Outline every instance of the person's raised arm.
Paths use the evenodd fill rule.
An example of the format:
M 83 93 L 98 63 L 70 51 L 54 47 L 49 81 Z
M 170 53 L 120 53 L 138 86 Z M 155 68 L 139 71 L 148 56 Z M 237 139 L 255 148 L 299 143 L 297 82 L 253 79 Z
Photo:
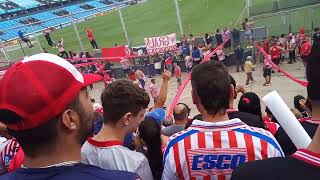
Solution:
M 159 97 L 154 106 L 154 108 L 163 108 L 164 105 L 167 98 L 168 87 L 169 81 L 171 77 L 171 73 L 169 71 L 165 71 L 162 75 L 163 80 L 162 83 L 161 88 L 159 93 Z

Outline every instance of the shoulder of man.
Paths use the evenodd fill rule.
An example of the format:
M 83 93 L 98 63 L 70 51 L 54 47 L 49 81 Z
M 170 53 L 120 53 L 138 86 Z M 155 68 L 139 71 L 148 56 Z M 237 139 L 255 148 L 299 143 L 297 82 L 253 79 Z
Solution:
M 261 177 L 263 177 L 262 179 L 273 179 L 280 176 L 285 172 L 283 172 L 283 167 L 287 167 L 285 158 L 272 158 L 267 160 L 259 161 L 254 161 L 248 162 L 242 165 L 240 165 L 233 171 L 231 180 L 254 180 L 261 179 Z

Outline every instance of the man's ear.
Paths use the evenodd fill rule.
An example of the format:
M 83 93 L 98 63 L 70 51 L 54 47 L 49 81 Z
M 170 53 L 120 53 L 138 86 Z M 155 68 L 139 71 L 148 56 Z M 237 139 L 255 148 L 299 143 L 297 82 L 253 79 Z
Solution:
M 78 114 L 74 111 L 70 109 L 67 110 L 62 113 L 61 122 L 64 127 L 69 130 L 75 130 L 80 128 L 80 118 Z
M 193 88 L 191 92 L 191 93 L 193 104 L 198 104 L 198 97 L 195 91 L 194 90 Z
M 132 117 L 132 113 L 130 112 L 126 113 L 126 114 L 122 116 L 122 121 L 123 125 L 128 126 L 130 123 L 130 121 Z
M 235 92 L 235 88 L 231 83 L 229 89 L 230 89 L 229 92 L 229 98 L 230 96 L 229 102 L 232 101 L 237 98 L 237 93 Z

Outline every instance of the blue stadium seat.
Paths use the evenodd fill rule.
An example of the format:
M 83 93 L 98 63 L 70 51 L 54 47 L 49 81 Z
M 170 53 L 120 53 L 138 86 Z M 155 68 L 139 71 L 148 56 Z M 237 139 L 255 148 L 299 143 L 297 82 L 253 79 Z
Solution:
M 25 9 L 37 7 L 39 4 L 40 6 L 40 3 L 34 0 L 9 0 L 11 1 Z

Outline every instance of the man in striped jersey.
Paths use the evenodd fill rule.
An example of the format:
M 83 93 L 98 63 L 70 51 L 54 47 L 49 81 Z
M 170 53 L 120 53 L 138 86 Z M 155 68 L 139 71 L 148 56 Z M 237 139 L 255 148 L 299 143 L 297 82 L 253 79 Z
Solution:
M 239 167 L 233 172 L 232 176 L 232 180 L 257 180 L 255 179 L 264 180 L 281 180 L 286 179 L 295 180 L 299 180 L 303 179 L 308 180 L 316 180 L 320 179 L 320 127 L 318 127 L 316 132 L 310 145 L 305 149 L 299 149 L 292 155 L 285 158 L 273 158 L 263 161 L 251 162 Z M 308 83 L 307 91 L 312 105 L 312 122 L 315 123 L 320 124 L 320 81 L 320 60 L 319 62 L 320 55 L 320 32 L 319 35 L 319 39 L 315 39 L 310 56 L 308 57 L 307 62 L 306 71 Z
M 19 148 L 19 146 L 18 142 L 14 139 L 11 139 L 4 142 L 0 145 L 0 175 L 4 174 L 8 172 L 9 165 L 11 161 L 17 152 Z
M 229 107 L 229 101 L 233 99 L 234 89 L 230 84 L 230 79 L 226 68 L 222 63 L 214 61 L 210 61 L 199 65 L 192 70 L 192 96 L 193 102 L 197 107 L 202 116 L 203 121 L 194 120 L 190 127 L 184 131 L 175 134 L 171 137 L 164 154 L 164 167 L 163 180 L 186 179 L 214 179 L 221 180 L 230 179 L 232 171 L 240 164 L 250 161 L 265 159 L 272 157 L 283 156 L 282 150 L 271 133 L 265 130 L 248 126 L 239 119 L 229 119 L 226 111 Z

